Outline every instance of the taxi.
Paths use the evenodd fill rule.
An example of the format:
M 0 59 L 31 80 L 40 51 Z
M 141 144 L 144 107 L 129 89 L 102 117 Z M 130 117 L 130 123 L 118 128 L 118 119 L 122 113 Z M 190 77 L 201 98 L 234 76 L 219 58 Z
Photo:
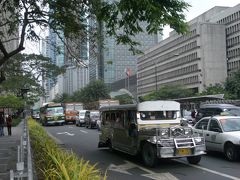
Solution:
M 222 113 L 221 115 L 209 117 L 205 117 L 201 119 L 197 122 L 193 128 L 193 132 L 196 134 L 202 135 L 205 139 L 206 150 L 209 151 L 216 151 L 224 153 L 227 159 L 231 161 L 235 161 L 239 159 L 240 155 L 240 116 L 229 116 L 228 114 L 224 114 Z

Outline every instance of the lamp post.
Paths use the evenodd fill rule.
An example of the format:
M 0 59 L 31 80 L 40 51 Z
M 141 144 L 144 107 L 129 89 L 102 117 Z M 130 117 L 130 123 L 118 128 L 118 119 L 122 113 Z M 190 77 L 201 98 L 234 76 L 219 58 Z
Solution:
M 159 90 L 157 88 L 157 62 L 155 62 L 155 91 Z

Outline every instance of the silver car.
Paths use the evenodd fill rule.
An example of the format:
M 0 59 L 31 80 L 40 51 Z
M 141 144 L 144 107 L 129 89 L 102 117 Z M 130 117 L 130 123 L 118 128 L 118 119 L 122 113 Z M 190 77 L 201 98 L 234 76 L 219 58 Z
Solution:
M 193 130 L 195 134 L 202 134 L 205 138 L 206 149 L 209 151 L 216 151 L 223 152 L 228 160 L 232 161 L 236 161 L 239 158 L 240 154 L 240 116 L 215 116 L 211 117 L 205 117 L 199 120 L 194 127 Z

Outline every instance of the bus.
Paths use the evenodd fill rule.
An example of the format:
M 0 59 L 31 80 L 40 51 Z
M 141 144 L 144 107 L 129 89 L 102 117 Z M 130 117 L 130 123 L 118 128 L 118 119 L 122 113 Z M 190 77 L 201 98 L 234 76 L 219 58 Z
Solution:
M 192 127 L 185 127 L 180 125 L 181 120 L 180 107 L 180 103 L 173 101 L 147 101 L 135 104 L 112 106 L 107 106 L 99 108 L 101 115 L 101 132 L 99 136 L 98 148 L 106 147 L 130 154 L 131 155 L 136 155 L 141 154 L 144 164 L 150 167 L 155 166 L 158 158 L 174 158 L 187 157 L 188 162 L 192 164 L 196 164 L 200 162 L 201 158 L 201 155 L 205 154 L 205 142 L 203 137 L 197 134 L 193 134 Z
M 45 104 L 44 106 L 40 108 L 40 121 L 43 126 L 50 125 L 64 125 L 65 123 L 64 107 L 62 103 L 48 103 L 50 104 Z
M 83 104 L 79 102 L 72 102 L 70 103 L 64 103 L 64 107 L 65 119 L 66 123 L 67 123 L 71 122 L 75 124 L 76 122 L 79 118 L 79 111 L 82 110 L 83 110 Z

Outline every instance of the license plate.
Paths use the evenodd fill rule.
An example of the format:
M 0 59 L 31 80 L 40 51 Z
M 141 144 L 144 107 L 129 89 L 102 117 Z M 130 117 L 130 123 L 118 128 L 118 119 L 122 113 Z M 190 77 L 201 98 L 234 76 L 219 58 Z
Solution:
M 177 155 L 191 155 L 191 149 L 187 148 L 180 148 L 182 149 L 177 149 Z

